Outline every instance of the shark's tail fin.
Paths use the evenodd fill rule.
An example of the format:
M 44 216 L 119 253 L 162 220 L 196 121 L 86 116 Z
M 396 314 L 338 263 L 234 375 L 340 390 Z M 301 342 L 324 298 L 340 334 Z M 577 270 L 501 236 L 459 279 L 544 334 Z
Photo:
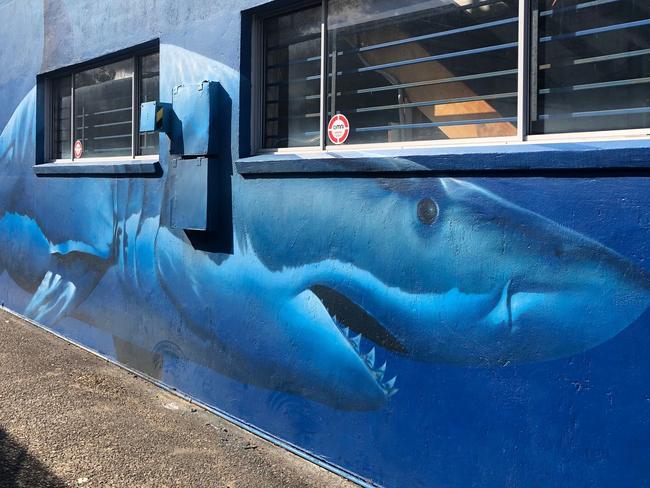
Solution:
M 0 134 L 0 165 L 5 171 L 5 167 L 13 163 L 22 165 L 30 169 L 35 160 L 35 127 L 36 119 L 35 115 L 36 105 L 36 87 L 34 87 L 21 101 L 6 125 Z

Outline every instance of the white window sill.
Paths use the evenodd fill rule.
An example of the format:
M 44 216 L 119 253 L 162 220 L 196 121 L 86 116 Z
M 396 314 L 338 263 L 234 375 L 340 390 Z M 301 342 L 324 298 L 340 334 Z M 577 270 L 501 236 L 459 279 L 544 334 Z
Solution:
M 488 172 L 499 171 L 527 171 L 622 170 L 650 170 L 650 139 L 645 137 L 637 139 L 605 140 L 601 141 L 541 141 L 507 144 L 487 144 L 480 146 L 440 146 L 389 148 L 360 148 L 353 150 L 330 150 L 326 151 L 264 154 L 236 160 L 237 173 L 247 177 L 312 174 L 374 174 L 387 173 L 404 174 Z
M 87 161 L 60 161 L 34 165 L 34 173 L 39 176 L 74 176 L 78 175 L 93 176 L 140 176 L 145 177 L 160 176 L 162 172 L 158 159 L 135 159 L 131 158 L 119 159 L 112 159 Z

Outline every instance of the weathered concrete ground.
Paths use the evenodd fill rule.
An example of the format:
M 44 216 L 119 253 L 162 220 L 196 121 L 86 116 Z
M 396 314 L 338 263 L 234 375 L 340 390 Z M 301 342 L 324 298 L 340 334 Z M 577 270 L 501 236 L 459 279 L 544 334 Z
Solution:
M 209 487 L 353 487 L 350 483 L 148 383 L 137 377 L 0 309 L 0 486 L 5 487 Z

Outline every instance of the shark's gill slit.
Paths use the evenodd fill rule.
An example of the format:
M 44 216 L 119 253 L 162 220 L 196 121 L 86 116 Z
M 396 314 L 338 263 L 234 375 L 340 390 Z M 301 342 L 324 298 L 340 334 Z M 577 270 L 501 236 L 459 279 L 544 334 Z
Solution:
M 362 335 L 376 344 L 387 349 L 403 354 L 408 352 L 406 348 L 375 319 L 364 310 L 343 294 L 333 289 L 323 285 L 314 285 L 310 289 L 319 299 L 332 317 L 336 316 L 338 321 L 347 326 L 350 330 Z

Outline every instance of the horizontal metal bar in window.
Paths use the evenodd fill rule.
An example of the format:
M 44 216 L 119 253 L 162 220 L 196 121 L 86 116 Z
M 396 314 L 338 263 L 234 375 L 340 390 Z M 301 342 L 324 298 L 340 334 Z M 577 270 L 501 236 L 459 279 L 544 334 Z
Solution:
M 93 125 L 93 127 L 97 128 L 98 127 L 107 127 L 120 125 L 131 124 L 131 121 L 129 120 L 125 121 L 123 121 L 110 123 L 98 124 Z
M 555 67 L 560 67 L 595 63 L 629 58 L 634 57 L 642 56 L 650 54 L 650 49 L 640 49 L 642 50 L 629 51 L 605 55 L 576 59 L 570 59 L 563 62 L 554 62 L 550 64 L 540 66 L 539 69 L 551 69 Z
M 284 120 L 300 120 L 310 118 L 316 118 L 320 117 L 320 112 L 316 112 L 318 113 L 309 113 L 302 115 L 298 115 L 278 117 L 267 117 L 264 121 L 270 122 Z
M 577 38 L 597 34 L 634 28 L 650 25 L 650 19 L 644 19 L 635 21 L 594 28 L 568 33 L 559 34 L 550 36 L 541 37 L 538 42 L 542 43 Z
M 473 125 L 509 122 L 517 122 L 517 117 L 499 117 L 497 118 L 469 119 L 470 120 L 459 120 L 440 122 L 434 122 L 410 124 L 400 124 L 380 126 L 355 128 L 355 132 L 387 131 L 389 130 L 408 129 L 414 129 L 429 128 L 453 126 Z
M 395 104 L 382 106 L 368 107 L 351 110 L 351 112 L 356 113 L 368 112 L 385 110 L 432 106 L 466 102 L 486 100 L 492 100 L 517 97 L 517 92 L 511 92 L 507 93 L 504 93 L 464 97 L 460 97 L 448 99 L 435 100 L 419 102 L 414 102 L 399 104 Z
M 106 148 L 98 149 L 93 149 L 93 152 L 98 153 L 111 153 L 117 151 L 124 151 L 129 150 L 132 148 L 129 146 L 125 147 Z M 85 157 L 84 160 L 86 159 Z
M 290 42 L 281 44 L 267 46 L 266 52 L 273 51 L 286 48 L 311 40 L 316 40 L 320 41 L 321 35 L 319 31 L 318 33 L 305 35 L 292 38 Z
M 576 118 L 591 117 L 610 116 L 629 115 L 650 113 L 650 107 L 635 107 L 637 108 L 616 109 L 593 111 L 566 113 L 556 115 L 550 114 L 544 114 L 537 116 L 541 120 L 557 119 L 568 118 Z
M 480 124 L 495 123 L 510 122 L 517 123 L 517 117 L 496 117 L 494 118 L 474 119 L 424 123 L 410 124 L 400 124 L 381 126 L 356 128 L 355 131 L 360 132 L 382 131 L 402 129 L 410 129 L 431 128 L 447 126 L 477 125 Z M 303 134 L 306 136 L 313 136 L 321 134 L 317 131 L 310 131 Z
M 99 136 L 91 138 L 93 140 L 104 140 L 111 139 L 126 138 L 130 138 L 132 134 L 124 134 L 120 135 L 102 136 Z
M 293 78 L 277 82 L 272 82 L 266 83 L 265 87 L 278 86 L 299 83 L 303 83 L 306 81 L 313 81 L 320 80 L 320 75 L 314 75 L 312 76 L 303 77 L 297 78 Z
M 346 91 L 336 94 L 338 95 L 371 93 L 409 88 L 413 88 L 432 85 L 443 84 L 482 79 L 498 77 L 510 75 L 516 75 L 519 71 L 516 69 L 512 69 L 508 70 L 505 70 L 483 73 L 431 80 L 412 82 L 368 88 Z
M 512 42 L 503 44 L 488 46 L 466 50 L 447 53 L 406 60 L 387 63 L 376 65 L 367 66 L 351 70 L 344 71 L 342 74 L 358 73 L 364 72 L 410 65 L 459 57 L 471 55 L 510 49 L 517 48 L 519 42 Z
M 551 16 L 558 13 L 562 13 L 572 11 L 572 12 L 581 10 L 587 8 L 608 4 L 620 2 L 622 0 L 595 0 L 588 2 L 565 6 L 551 9 L 539 12 L 539 17 Z
M 120 108 L 108 110 L 82 114 L 77 114 L 76 117 L 81 117 L 93 115 L 100 115 L 118 112 L 125 111 L 130 111 L 133 109 L 130 107 L 126 107 L 124 108 Z
M 307 64 L 316 61 L 320 61 L 321 58 L 320 55 L 315 56 L 302 59 L 292 60 L 285 63 L 279 63 L 267 65 L 266 70 L 278 68 L 303 64 Z
M 570 92 L 595 89 L 609 88 L 641 84 L 650 83 L 650 77 L 640 78 L 624 80 L 586 84 L 582 84 L 564 87 L 548 88 L 539 90 L 538 93 L 544 95 L 549 94 Z
M 284 99 L 280 99 L 266 100 L 266 104 L 274 104 L 291 102 L 295 101 L 312 100 L 316 100 L 320 99 L 320 93 L 315 95 L 309 95 L 298 97 L 291 97 Z M 329 93 L 327 97 L 332 97 Z M 340 93 L 336 94 L 340 96 Z
M 458 34 L 481 30 L 518 22 L 518 17 L 513 17 L 505 19 L 453 29 L 398 40 L 385 42 L 372 45 L 365 46 L 355 49 L 346 50 L 339 52 L 339 55 L 349 54 L 363 52 L 411 43 Z

